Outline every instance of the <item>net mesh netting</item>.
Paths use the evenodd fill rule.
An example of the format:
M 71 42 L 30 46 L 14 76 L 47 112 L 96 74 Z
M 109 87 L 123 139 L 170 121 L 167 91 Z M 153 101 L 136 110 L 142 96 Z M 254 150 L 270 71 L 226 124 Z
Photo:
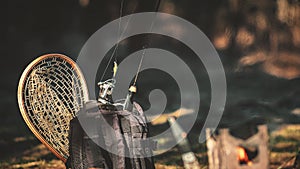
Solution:
M 24 111 L 26 115 L 27 121 L 32 126 L 31 130 L 35 130 L 35 134 L 38 133 L 46 142 L 51 147 L 61 155 L 65 160 L 69 155 L 68 149 L 69 147 L 68 136 L 69 124 L 71 120 L 83 105 L 84 102 L 88 99 L 85 90 L 87 90 L 85 82 L 77 66 L 69 59 L 60 55 L 52 55 L 39 60 L 39 61 L 28 70 L 27 76 L 23 79 L 22 92 L 22 99 Z

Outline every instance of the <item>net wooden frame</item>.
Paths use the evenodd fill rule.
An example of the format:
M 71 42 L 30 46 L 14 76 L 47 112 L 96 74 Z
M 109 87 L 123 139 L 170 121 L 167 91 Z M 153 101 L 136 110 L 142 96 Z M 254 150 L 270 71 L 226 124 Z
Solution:
M 30 129 L 39 140 L 55 155 L 65 163 L 69 155 L 68 148 L 68 129 L 70 120 L 75 116 L 75 114 L 89 98 L 88 93 L 87 85 L 83 75 L 80 69 L 74 61 L 68 57 L 62 54 L 46 54 L 37 58 L 28 65 L 21 76 L 18 87 L 17 95 L 19 108 L 23 118 Z

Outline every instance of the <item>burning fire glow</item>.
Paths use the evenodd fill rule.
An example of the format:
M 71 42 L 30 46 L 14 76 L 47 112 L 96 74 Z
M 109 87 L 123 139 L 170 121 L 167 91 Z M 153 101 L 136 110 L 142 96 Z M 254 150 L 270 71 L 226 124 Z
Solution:
M 238 159 L 240 163 L 241 164 L 245 164 L 249 166 L 253 165 L 251 164 L 253 163 L 249 160 L 248 155 L 245 149 L 244 148 L 239 146 L 238 148 L 237 146 L 237 151 Z

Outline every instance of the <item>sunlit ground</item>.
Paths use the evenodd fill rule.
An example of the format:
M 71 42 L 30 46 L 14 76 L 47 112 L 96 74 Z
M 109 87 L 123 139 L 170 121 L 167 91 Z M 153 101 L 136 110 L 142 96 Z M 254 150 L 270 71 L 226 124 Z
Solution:
M 24 168 L 59 169 L 64 169 L 65 167 L 62 161 L 58 160 L 45 146 L 39 143 L 34 137 L 24 138 L 20 137 L 14 139 L 14 143 L 11 144 L 11 151 L 7 154 L 5 160 L 1 159 L 0 168 Z M 275 169 L 279 168 L 286 169 L 290 168 L 293 163 L 295 159 L 296 152 L 298 151 L 300 144 L 300 125 L 284 125 L 277 130 L 271 133 L 269 142 L 270 156 L 270 168 Z M 173 149 L 162 155 L 155 157 L 156 165 L 156 169 L 181 169 L 183 165 L 180 154 L 176 148 Z M 200 164 L 203 169 L 208 168 L 208 163 L 205 144 L 201 145 L 195 145 L 193 148 Z

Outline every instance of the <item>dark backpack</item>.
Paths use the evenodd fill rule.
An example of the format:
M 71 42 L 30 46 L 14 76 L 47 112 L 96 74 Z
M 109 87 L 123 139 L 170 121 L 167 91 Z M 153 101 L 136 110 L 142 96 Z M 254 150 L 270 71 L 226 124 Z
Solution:
M 78 112 L 78 116 L 71 120 L 69 134 L 69 157 L 66 164 L 67 168 L 78 169 L 98 168 L 113 169 L 155 169 L 152 156 L 152 152 L 155 147 L 155 144 L 147 139 L 148 135 L 148 129 L 144 114 L 140 105 L 134 102 L 133 104 L 132 111 L 120 110 L 116 107 L 111 105 L 103 105 L 98 108 L 99 106 L 95 101 L 93 105 L 86 106 Z M 84 125 L 89 132 L 89 137 L 86 133 L 80 125 Z M 115 153 L 111 153 L 110 149 L 113 149 Z

